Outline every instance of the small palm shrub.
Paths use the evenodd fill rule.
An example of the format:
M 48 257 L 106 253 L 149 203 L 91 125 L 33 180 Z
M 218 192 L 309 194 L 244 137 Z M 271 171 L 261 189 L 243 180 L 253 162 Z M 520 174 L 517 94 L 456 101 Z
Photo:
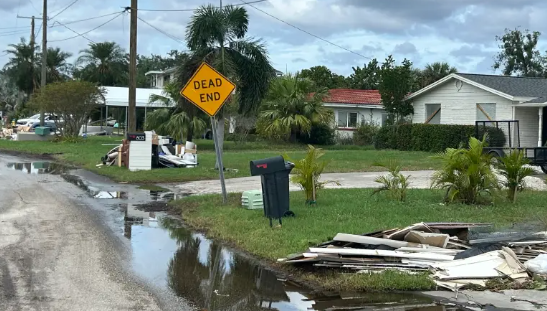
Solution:
M 488 195 L 492 195 L 493 191 L 499 189 L 498 180 L 491 167 L 492 156 L 483 152 L 486 142 L 486 134 L 481 141 L 473 137 L 469 138 L 469 144 L 468 148 L 461 147 L 457 149 L 447 148 L 446 151 L 434 157 L 441 160 L 443 165 L 441 170 L 434 173 L 432 181 L 432 187 L 446 190 L 445 198 L 445 202 L 450 203 L 455 201 L 467 204 L 475 204 Z
M 402 202 L 406 201 L 407 194 L 407 190 L 409 186 L 409 182 L 410 176 L 406 176 L 401 173 L 401 168 L 400 164 L 396 161 L 391 161 L 385 164 L 383 163 L 375 163 L 374 165 L 386 168 L 389 172 L 389 174 L 376 178 L 374 182 L 381 184 L 381 187 L 377 189 L 373 192 L 373 195 L 383 192 L 387 192 L 390 197 L 395 200 Z
M 291 178 L 291 181 L 299 185 L 304 190 L 307 204 L 311 204 L 316 203 L 317 191 L 323 188 L 325 184 L 331 183 L 334 181 L 326 181 L 320 182 L 319 180 L 322 173 L 330 161 L 319 160 L 325 155 L 324 151 L 320 148 L 316 148 L 311 145 L 308 145 L 308 150 L 306 155 L 303 159 L 294 161 L 286 156 L 284 157 L 295 164 L 295 166 L 293 170 L 294 174 Z
M 533 175 L 534 171 L 531 167 L 526 166 L 530 162 L 525 156 L 523 150 L 514 150 L 500 159 L 499 166 L 500 174 L 506 178 L 500 183 L 507 188 L 507 198 L 513 203 L 515 203 L 517 198 L 517 192 L 524 190 L 524 178 Z

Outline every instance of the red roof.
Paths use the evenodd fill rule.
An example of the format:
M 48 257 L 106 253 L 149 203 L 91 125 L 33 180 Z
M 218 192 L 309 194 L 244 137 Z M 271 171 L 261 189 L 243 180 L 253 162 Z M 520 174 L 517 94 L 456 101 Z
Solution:
M 329 96 L 327 96 L 324 101 L 326 103 L 354 104 L 363 105 L 376 105 L 381 104 L 381 98 L 380 94 L 378 90 L 369 90 L 347 89 L 330 89 L 329 92 Z

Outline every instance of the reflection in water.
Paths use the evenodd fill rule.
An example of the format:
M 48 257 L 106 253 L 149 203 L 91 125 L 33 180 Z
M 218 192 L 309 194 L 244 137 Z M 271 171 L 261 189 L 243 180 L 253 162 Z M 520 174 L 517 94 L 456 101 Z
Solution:
M 152 218 L 158 221 L 150 221 L 150 214 L 145 212 L 131 212 L 128 205 L 125 209 L 125 235 L 131 239 L 133 255 L 132 267 L 136 272 L 158 286 L 170 289 L 174 293 L 201 309 L 210 311 L 299 310 L 378 310 L 382 309 L 427 311 L 456 310 L 434 304 L 430 299 L 410 294 L 342 293 L 329 296 L 313 294 L 308 290 L 279 281 L 274 273 L 208 239 L 202 234 L 192 232 L 182 227 L 178 221 L 168 217 Z M 148 217 L 148 223 L 143 222 Z
M 57 163 L 53 162 L 41 161 L 35 162 L 10 163 L 6 165 L 9 168 L 27 173 L 28 174 L 61 174 L 70 170 L 70 167 Z

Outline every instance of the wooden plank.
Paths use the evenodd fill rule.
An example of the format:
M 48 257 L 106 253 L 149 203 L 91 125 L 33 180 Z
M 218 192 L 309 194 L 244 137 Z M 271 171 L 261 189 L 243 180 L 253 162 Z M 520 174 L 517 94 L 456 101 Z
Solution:
M 403 247 L 396 250 L 399 251 L 405 252 L 424 253 L 424 252 L 431 253 L 436 253 L 448 255 L 455 255 L 463 251 L 464 250 L 449 249 L 433 248 L 429 248 L 409 247 Z
M 439 108 L 429 116 L 427 120 L 426 119 L 425 124 L 428 124 L 431 120 L 432 119 L 441 111 L 441 107 Z
M 412 259 L 420 259 L 440 261 L 450 261 L 454 260 L 454 256 L 448 255 L 439 254 L 431 253 L 410 253 L 394 251 L 382 250 L 353 249 L 338 249 L 316 248 L 310 248 L 310 252 L 314 253 L 327 254 L 352 255 L 368 256 L 387 257 L 405 258 Z
M 410 244 L 416 245 L 416 244 L 403 241 L 399 241 L 387 239 L 356 235 L 339 233 L 334 237 L 334 241 L 338 241 L 349 242 L 368 245 L 383 245 L 390 246 L 396 248 L 410 246 Z
M 488 114 L 482 107 L 481 105 L 477 103 L 476 105 L 479 110 L 486 116 L 489 121 L 493 121 L 493 120 Z

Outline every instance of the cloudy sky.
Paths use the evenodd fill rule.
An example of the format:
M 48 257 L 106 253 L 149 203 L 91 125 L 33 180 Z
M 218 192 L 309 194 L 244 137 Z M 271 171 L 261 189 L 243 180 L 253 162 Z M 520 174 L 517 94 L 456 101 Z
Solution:
M 352 72 L 352 66 L 361 66 L 372 58 L 383 59 L 391 53 L 398 61 L 408 57 L 416 66 L 421 67 L 430 62 L 445 61 L 457 67 L 460 72 L 493 73 L 491 68 L 497 47 L 494 36 L 503 34 L 505 28 L 521 27 L 546 33 L 540 40 L 540 50 L 547 51 L 547 21 L 544 17 L 547 12 L 547 1 L 543 0 L 293 0 L 269 0 L 245 6 L 250 14 L 249 36 L 263 38 L 268 49 L 272 62 L 278 70 L 291 72 L 317 65 L 325 65 L 337 73 L 347 75 Z M 54 16 L 75 0 L 49 0 L 49 15 L 54 20 L 49 23 L 55 27 L 48 28 L 49 46 L 57 46 L 76 54 L 90 42 L 53 21 L 64 23 L 78 33 L 89 32 L 84 36 L 93 41 L 115 41 L 128 51 L 129 44 L 129 17 L 127 13 L 119 15 L 113 14 L 130 5 L 130 0 L 79 0 L 59 15 Z M 141 21 L 138 26 L 138 53 L 143 54 L 163 54 L 172 49 L 186 50 L 183 40 L 186 26 L 191 16 L 192 11 L 145 11 L 145 9 L 158 10 L 192 9 L 211 2 L 204 0 L 139 0 L 139 17 L 168 34 L 163 34 Z M 0 66 L 7 60 L 4 52 L 8 44 L 18 42 L 20 36 L 30 37 L 30 20 L 17 18 L 18 14 L 22 16 L 41 16 L 42 0 L 0 0 Z M 241 0 L 224 0 L 224 4 L 242 4 Z M 76 21 L 108 14 L 104 17 L 80 22 Z M 318 36 L 339 46 L 334 46 L 317 38 Z M 115 19 L 95 30 L 91 30 L 113 18 Z M 286 25 L 275 17 L 294 26 Z

